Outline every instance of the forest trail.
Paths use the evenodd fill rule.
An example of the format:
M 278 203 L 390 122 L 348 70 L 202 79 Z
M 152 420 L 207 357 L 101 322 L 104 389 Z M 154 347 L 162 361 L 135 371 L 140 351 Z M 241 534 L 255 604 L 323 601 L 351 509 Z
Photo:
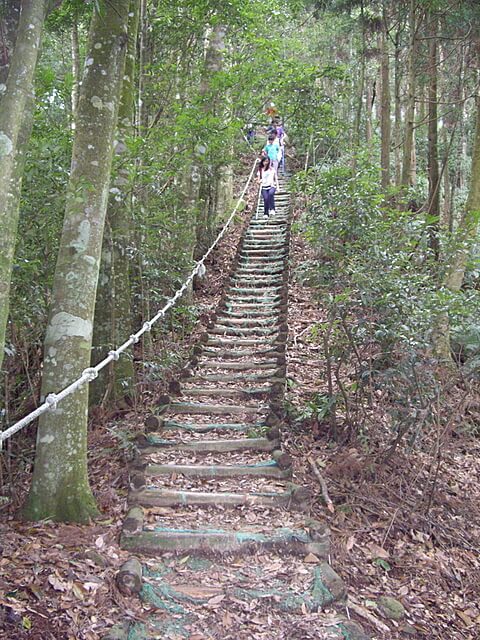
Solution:
M 337 616 L 325 618 L 315 612 L 346 597 L 343 582 L 329 564 L 330 533 L 323 523 L 308 518 L 311 495 L 307 489 L 294 483 L 291 458 L 280 449 L 282 406 L 286 375 L 287 300 L 290 223 L 290 202 L 287 178 L 281 179 L 276 214 L 264 219 L 260 202 L 240 242 L 228 287 L 200 347 L 181 383 L 172 384 L 171 396 L 162 396 L 158 414 L 147 418 L 146 431 L 139 439 L 139 454 L 130 472 L 130 510 L 124 523 L 121 546 L 133 555 L 118 578 L 128 586 L 140 586 L 139 574 L 143 574 L 140 597 L 154 611 L 146 622 L 129 627 L 125 635 L 129 640 L 156 638 L 233 638 L 237 640 L 259 638 L 366 638 L 354 624 Z M 253 600 L 262 602 L 265 618 L 254 617 L 251 628 L 239 628 L 235 611 L 247 607 Z M 313 636 L 297 628 L 296 618 L 311 613 L 316 617 L 308 623 Z

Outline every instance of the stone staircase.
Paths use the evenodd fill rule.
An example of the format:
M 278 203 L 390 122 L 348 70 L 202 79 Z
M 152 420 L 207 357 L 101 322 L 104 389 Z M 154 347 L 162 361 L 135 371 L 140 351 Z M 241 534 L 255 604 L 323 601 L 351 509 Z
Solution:
M 144 433 L 138 438 L 138 454 L 130 473 L 129 512 L 124 523 L 120 545 L 134 556 L 120 574 L 121 585 L 139 594 L 152 611 L 147 621 L 129 626 L 123 637 L 131 639 L 164 638 L 257 638 L 237 626 L 243 610 L 259 606 L 267 617 L 273 610 L 294 617 L 317 611 L 346 597 L 343 582 L 330 566 L 330 536 L 324 524 L 308 517 L 312 497 L 308 489 L 294 482 L 292 458 L 282 450 L 281 433 L 286 366 L 288 260 L 290 227 L 288 180 L 283 178 L 276 199 L 276 215 L 264 219 L 260 201 L 238 247 L 228 287 L 181 380 L 172 383 L 169 394 L 158 399 L 158 411 L 147 418 Z M 367 636 L 353 635 L 350 621 L 328 626 L 328 634 L 317 638 L 358 638 Z M 273 628 L 267 638 L 296 637 L 282 635 Z

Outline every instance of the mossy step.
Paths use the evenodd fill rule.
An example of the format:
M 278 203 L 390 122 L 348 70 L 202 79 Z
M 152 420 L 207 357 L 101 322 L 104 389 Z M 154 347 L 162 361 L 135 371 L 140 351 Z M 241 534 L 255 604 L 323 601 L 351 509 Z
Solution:
M 245 276 L 245 275 L 249 277 L 266 276 L 283 275 L 284 269 L 284 265 L 282 264 L 275 268 L 271 267 L 247 267 L 239 265 L 235 271 L 235 277 L 241 277 Z
M 216 415 L 255 414 L 259 412 L 259 407 L 244 406 L 236 405 L 216 405 L 203 403 L 185 402 L 172 402 L 169 406 L 169 410 L 171 413 L 182 414 L 192 414 L 207 415 L 211 414 Z
M 274 259 L 277 260 L 281 260 L 285 258 L 287 253 L 286 250 L 279 251 L 273 250 L 269 250 L 264 248 L 254 249 L 244 249 L 242 248 L 239 254 L 239 258 L 245 260 L 245 259 L 270 261 Z
M 272 344 L 263 349 L 249 350 L 244 349 L 238 350 L 233 350 L 219 351 L 212 349 L 204 348 L 201 356 L 217 358 L 225 358 L 231 360 L 236 358 L 253 357 L 257 358 L 263 355 L 268 356 L 269 359 L 274 358 L 284 358 L 284 353 L 276 350 L 278 345 Z M 208 366 L 208 362 L 207 364 L 204 366 Z
M 256 219 L 252 219 L 250 224 L 251 228 L 257 228 L 268 229 L 282 227 L 286 226 L 288 222 L 288 217 L 286 216 L 278 217 L 280 216 L 272 216 L 266 220 L 261 215 Z
M 256 231 L 246 233 L 244 241 L 253 242 L 258 241 L 268 243 L 266 242 L 274 241 L 272 242 L 282 241 L 286 242 L 287 238 L 287 233 L 283 230 L 278 230 L 278 232 L 273 231 L 269 230 L 263 230 L 257 229 Z
M 345 590 L 343 581 L 327 563 L 324 562 L 314 567 L 310 568 L 311 574 L 310 588 L 303 592 L 299 592 L 286 582 L 275 580 L 273 585 L 268 582 L 268 573 L 265 578 L 265 587 L 255 589 L 237 586 L 210 587 L 203 584 L 201 568 L 198 573 L 198 585 L 194 585 L 190 582 L 184 584 L 176 582 L 171 585 L 168 580 L 169 571 L 162 568 L 160 574 L 155 576 L 147 574 L 146 579 L 148 584 L 158 597 L 156 608 L 163 599 L 167 610 L 167 604 L 174 602 L 183 605 L 193 604 L 197 606 L 207 605 L 212 597 L 221 595 L 232 596 L 238 600 L 248 603 L 254 600 L 260 600 L 281 611 L 292 614 L 309 612 L 315 613 L 339 600 L 343 600 L 345 596 Z M 336 636 L 338 639 L 350 637 L 342 635 Z M 241 573 L 238 580 L 242 582 Z
M 311 553 L 322 559 L 327 559 L 330 549 L 329 540 L 327 536 L 322 539 L 314 540 L 305 531 L 286 528 L 274 529 L 268 534 L 245 531 L 206 529 L 173 529 L 160 527 L 155 529 L 132 534 L 122 533 L 120 540 L 121 549 L 153 555 L 160 555 L 166 552 L 187 553 L 193 553 L 201 555 L 230 554 L 237 554 L 250 553 L 256 550 L 273 550 L 294 555 L 304 555 Z
M 280 314 L 271 314 L 270 317 L 256 318 L 233 318 L 222 313 L 217 316 L 213 329 L 220 328 L 226 328 L 233 329 L 238 331 L 243 330 L 252 331 L 256 329 L 269 330 L 278 329 L 279 327 L 284 321 L 280 316 Z
M 263 451 L 268 452 L 273 451 L 279 448 L 279 444 L 278 440 L 271 440 L 264 438 L 225 439 L 209 440 L 187 441 L 166 439 L 152 434 L 144 436 L 137 444 L 143 453 L 151 453 L 160 450 L 168 450 L 172 449 L 176 451 L 205 453 L 218 452 L 253 451 Z
M 275 252 L 276 249 L 278 251 L 284 248 L 286 244 L 284 239 L 276 241 L 262 241 L 264 242 L 254 240 L 248 241 L 244 241 L 241 246 L 242 250 L 245 251 L 256 250 L 264 252 L 266 250 Z
M 243 302 L 231 300 L 226 300 L 225 305 L 226 309 L 221 312 L 236 314 L 236 317 L 241 317 L 250 316 L 254 317 L 263 316 L 271 317 L 279 314 L 285 304 L 281 298 L 277 298 L 276 300 L 271 301 L 263 299 L 262 301 L 250 302 Z M 232 311 L 233 307 L 238 311 Z
M 235 399 L 242 399 L 246 400 L 251 399 L 261 399 L 270 394 L 272 391 L 271 387 L 246 389 L 247 388 L 215 387 L 206 387 L 208 386 L 185 388 L 182 385 L 182 394 L 191 397 L 204 397 L 208 396 L 212 398 L 217 397 Z
M 271 369 L 271 372 L 254 375 L 240 372 L 236 374 L 202 374 L 189 378 L 184 379 L 183 382 L 186 383 L 215 382 L 242 382 L 240 381 L 249 382 L 268 381 L 273 383 L 276 382 L 283 382 L 285 378 L 276 376 L 279 370 Z
M 255 233 L 257 234 L 248 233 L 244 236 L 243 245 L 247 244 L 254 244 L 258 243 L 264 245 L 270 246 L 273 244 L 287 243 L 286 242 L 288 236 L 286 232 L 282 231 L 274 234 L 270 232 L 271 233 Z
M 146 507 L 159 506 L 190 506 L 194 505 L 230 507 L 245 506 L 263 506 L 273 508 L 289 508 L 293 506 L 304 509 L 306 503 L 311 497 L 307 489 L 293 486 L 285 492 L 258 492 L 246 493 L 179 491 L 166 489 L 152 489 L 148 488 L 137 492 L 129 492 L 129 503 Z
M 251 308 L 258 309 L 267 307 L 273 309 L 271 310 L 277 309 L 284 304 L 284 294 L 261 294 L 251 295 L 230 292 L 225 300 L 225 304 L 227 307 L 242 308 Z
M 237 423 L 213 423 L 201 424 L 187 423 L 171 420 L 167 420 L 163 423 L 166 430 L 177 430 L 195 433 L 224 432 L 232 431 L 237 432 L 247 432 L 253 429 L 258 429 L 262 427 L 262 424 Z
M 291 466 L 282 470 L 274 460 L 250 465 L 241 464 L 235 465 L 204 465 L 160 464 L 148 464 L 145 469 L 145 476 L 157 476 L 171 474 L 181 474 L 188 477 L 219 478 L 231 478 L 249 476 L 264 477 L 280 479 L 290 478 L 292 474 Z
M 278 318 L 276 314 L 272 313 L 272 309 L 246 310 L 239 312 L 231 311 L 227 309 L 222 309 L 218 316 L 225 316 L 230 319 L 231 318 L 237 319 L 246 322 L 256 320 L 263 320 L 273 322 L 278 322 Z
M 272 260 L 270 259 L 283 260 L 287 253 L 287 246 L 280 249 L 273 249 L 270 247 L 248 248 L 244 248 L 242 247 L 239 253 L 239 259 L 246 259 L 248 258 L 254 260 Z
M 241 338 L 237 336 L 228 336 L 221 338 L 218 337 L 214 338 L 209 338 L 206 344 L 208 346 L 224 347 L 225 346 L 231 347 L 240 346 L 258 346 L 262 347 L 275 345 L 277 341 L 276 338 L 259 338 L 258 340 L 251 338 Z
M 263 326 L 239 327 L 234 327 L 218 323 L 208 332 L 214 335 L 238 336 L 255 335 L 271 335 L 279 332 L 279 327 L 277 326 L 267 327 Z
M 244 293 L 251 297 L 257 294 L 263 297 L 272 297 L 282 291 L 284 287 L 283 284 L 273 284 L 269 283 L 262 286 L 236 286 L 230 285 L 227 289 L 229 297 L 232 294 L 236 295 Z
M 218 369 L 232 370 L 237 371 L 262 370 L 268 370 L 277 368 L 278 363 L 277 359 L 270 359 L 272 360 L 254 361 L 238 363 L 227 361 L 203 361 L 199 363 L 199 368 Z
M 244 273 L 237 273 L 231 278 L 230 282 L 234 283 L 237 286 L 243 284 L 250 287 L 257 283 L 263 288 L 269 285 L 273 287 L 280 286 L 284 281 L 284 276 L 283 272 L 273 275 L 262 273 Z

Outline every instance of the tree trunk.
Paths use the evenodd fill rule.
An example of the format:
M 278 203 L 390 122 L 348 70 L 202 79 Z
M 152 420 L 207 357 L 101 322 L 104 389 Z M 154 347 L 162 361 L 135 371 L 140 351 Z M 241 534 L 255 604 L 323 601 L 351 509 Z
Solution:
M 195 257 L 201 257 L 208 248 L 213 237 L 213 228 L 215 217 L 216 186 L 218 178 L 217 168 L 212 162 L 212 157 L 201 164 L 201 171 L 198 213 L 196 227 L 196 238 Z M 200 89 L 200 94 L 205 112 L 215 114 L 218 102 L 212 99 L 211 86 L 216 74 L 222 70 L 224 49 L 225 27 L 218 22 L 213 29 L 205 56 L 205 64 Z
M 63 388 L 81 375 L 89 365 L 92 339 L 92 326 L 105 216 L 107 206 L 114 137 L 126 49 L 129 0 L 118 0 L 114 4 L 105 0 L 98 3 L 101 11 L 95 11 L 92 19 L 85 70 L 80 93 L 64 224 L 55 273 L 49 317 L 44 347 L 44 367 L 42 383 L 42 397 Z M 34 520 L 49 518 L 60 521 L 86 522 L 98 511 L 89 485 L 87 470 L 87 430 L 88 386 L 84 385 L 56 408 L 41 416 L 38 427 L 36 457 L 31 489 L 24 510 L 24 516 Z
M 373 105 L 375 93 L 375 80 L 370 80 L 370 78 L 367 82 L 366 109 L 365 136 L 366 141 L 368 146 L 370 145 L 372 137 L 372 117 Z
M 417 45 L 417 37 L 416 30 L 417 28 L 415 0 L 411 0 L 410 5 L 409 25 L 410 33 L 410 42 L 408 60 L 408 90 L 406 110 L 404 142 L 401 185 L 407 187 L 413 184 L 412 169 L 412 160 L 414 148 L 415 103 L 416 91 L 416 67 Z
M 360 64 L 360 74 L 357 87 L 355 116 L 353 126 L 353 146 L 354 152 L 357 150 L 360 144 L 360 135 L 362 115 L 364 100 L 366 73 L 366 41 L 365 28 L 363 25 L 362 30 L 362 48 Z M 363 15 L 363 2 L 362 4 L 362 17 Z
M 394 65 L 395 75 L 394 87 L 395 93 L 395 104 L 394 111 L 395 115 L 394 122 L 394 144 L 395 150 L 394 154 L 395 160 L 395 186 L 398 187 L 401 185 L 401 136 L 402 124 L 401 101 L 401 62 L 400 58 L 401 54 L 400 41 L 400 30 L 398 29 L 395 35 L 395 61 Z
M 25 150 L 29 135 L 29 124 L 33 107 L 33 95 L 34 77 L 40 46 L 41 36 L 47 8 L 47 0 L 22 0 L 14 51 L 8 66 L 8 75 L 5 87 L 0 103 L 0 227 L 1 231 L 0 236 L 0 369 L 2 365 L 8 312 L 11 276 L 18 224 L 20 192 Z
M 80 54 L 79 50 L 78 27 L 76 23 L 73 23 L 71 31 L 71 42 L 72 64 L 72 74 L 73 78 L 72 81 L 71 98 L 72 120 L 72 128 L 75 129 L 75 121 L 78 104 L 78 100 L 80 80 Z
M 11 0 L 4 8 L 0 17 L 0 85 L 6 85 L 11 59 L 15 46 L 17 31 L 20 15 L 21 4 L 20 0 Z M 0 91 L 0 103 L 3 93 L 3 87 Z
M 390 187 L 390 152 L 391 136 L 390 91 L 390 67 L 389 62 L 388 39 L 387 17 L 384 4 L 381 39 L 381 99 L 380 103 L 381 115 L 381 185 L 384 192 Z
M 445 121 L 441 130 L 442 144 L 444 151 L 442 162 L 443 164 L 443 188 L 444 194 L 443 205 L 441 211 L 441 215 L 439 223 L 440 227 L 443 231 L 448 231 L 451 229 L 452 207 L 452 186 L 450 181 L 449 160 L 449 146 L 450 142 L 449 137 L 449 130 Z
M 444 280 L 442 284 L 445 289 L 453 293 L 460 291 L 472 245 L 477 236 L 478 223 L 480 212 L 480 97 L 477 96 L 476 130 L 472 152 L 471 180 L 469 193 L 463 214 L 455 233 L 452 255 L 448 263 Z M 433 330 L 432 338 L 434 353 L 438 359 L 446 363 L 451 363 L 450 332 L 448 312 L 440 314 L 437 318 Z
M 434 15 L 430 16 L 431 22 L 429 48 L 429 66 L 428 75 L 429 79 L 428 94 L 428 175 L 429 181 L 428 214 L 437 218 L 437 221 L 429 221 L 429 245 L 434 254 L 436 260 L 439 260 L 439 223 L 438 219 L 440 215 L 440 182 L 438 152 L 438 120 L 437 97 L 437 19 Z
M 139 18 L 139 0 L 131 0 L 128 34 L 128 45 L 123 83 L 118 115 L 117 141 L 115 151 L 119 166 L 110 194 L 106 217 L 106 228 L 104 236 L 100 274 L 97 291 L 93 340 L 92 363 L 96 364 L 108 355 L 109 350 L 122 344 L 132 332 L 132 318 L 129 258 L 128 252 L 131 241 L 131 193 L 129 175 L 129 167 L 123 158 L 127 150 L 126 141 L 134 132 L 134 123 L 135 87 L 134 80 Z M 124 353 L 118 361 L 102 371 L 92 385 L 91 394 L 91 404 L 97 404 L 110 395 L 111 401 L 133 394 L 134 372 L 132 353 Z

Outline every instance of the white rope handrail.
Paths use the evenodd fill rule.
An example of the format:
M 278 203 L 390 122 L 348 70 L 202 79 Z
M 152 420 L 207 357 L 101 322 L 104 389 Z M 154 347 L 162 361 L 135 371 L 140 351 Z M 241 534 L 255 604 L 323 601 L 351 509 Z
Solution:
M 240 205 L 253 177 L 257 164 L 255 159 L 251 172 L 234 208 L 225 224 L 213 243 L 203 256 L 196 264 L 184 283 L 166 303 L 150 320 L 146 321 L 136 333 L 130 335 L 129 339 L 116 349 L 109 351 L 108 356 L 95 366 L 86 368 L 80 377 L 58 393 L 51 393 L 47 395 L 43 404 L 0 434 L 0 449 L 3 442 L 44 413 L 57 407 L 58 403 L 84 385 L 97 378 L 99 372 L 110 363 L 118 360 L 121 353 L 127 350 L 132 345 L 138 342 L 141 336 L 152 328 L 155 323 L 166 314 L 169 309 L 178 301 L 201 268 L 208 257 L 225 233 Z

